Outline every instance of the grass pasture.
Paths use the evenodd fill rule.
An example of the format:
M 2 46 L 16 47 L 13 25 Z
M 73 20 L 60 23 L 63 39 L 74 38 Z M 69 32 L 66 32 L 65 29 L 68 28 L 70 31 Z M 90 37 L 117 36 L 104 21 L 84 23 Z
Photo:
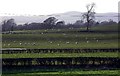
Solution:
M 76 57 L 118 57 L 118 52 L 112 52 L 114 53 L 108 52 L 109 53 L 103 52 L 99 53 L 61 53 L 63 54 L 59 53 L 54 53 L 40 54 L 4 54 L 3 53 L 2 58 L 60 58 L 58 57 L 63 58 Z
M 118 30 L 118 25 L 108 25 L 104 26 L 95 26 L 91 27 L 91 31 L 86 33 L 85 28 L 73 29 L 54 29 L 36 30 L 30 30 L 14 31 L 10 34 L 2 34 L 2 48 L 6 49 L 7 48 L 17 48 L 36 49 L 102 49 L 119 48 L 118 45 L 119 41 Z M 16 70 L 17 71 L 11 73 L 7 72 L 3 73 L 3 75 L 1 76 L 119 76 L 119 68 L 116 69 L 118 70 L 87 70 L 87 71 L 79 69 L 74 69 L 72 70 L 70 69 L 66 71 L 65 70 L 59 70 L 51 72 L 52 71 L 37 71 L 37 72 L 33 70 L 34 71 L 28 71 L 30 70 L 19 72 Z M 83 57 L 98 57 L 115 58 L 119 58 L 119 52 L 96 52 L 92 53 L 93 52 L 89 53 L 27 53 L 1 54 L 0 55 L 4 60 L 4 58 L 8 59 L 15 58 L 13 59 L 26 58 L 58 58 Z M 113 62 L 114 64 L 114 61 Z
M 3 48 L 40 48 L 38 49 L 46 48 L 50 49 L 54 48 L 58 49 L 56 48 L 112 48 L 110 47 L 114 48 L 118 48 L 118 42 L 119 38 L 118 37 L 117 26 L 115 25 L 116 26 L 108 26 L 108 28 L 105 26 L 106 27 L 101 26 L 100 28 L 100 26 L 92 28 L 92 30 L 99 30 L 101 31 L 87 32 L 80 32 L 80 29 L 69 29 L 71 30 L 67 29 L 68 30 L 63 29 L 59 30 L 59 31 L 55 29 L 56 30 L 48 30 L 47 32 L 43 32 L 46 30 L 35 30 L 23 31 L 15 31 L 13 32 L 18 34 L 4 34 L 2 35 L 3 39 L 2 41 L 3 45 L 2 43 Z M 110 31 L 107 29 L 110 27 Z M 112 31 L 111 29 L 112 27 L 113 29 Z M 33 31 L 33 34 L 31 34 L 32 32 Z M 22 32 L 23 33 L 22 34 L 20 33 L 21 32 Z M 104 29 L 106 28 L 107 30 Z
M 11 74 L 13 73 L 6 75 L 8 74 L 1 75 L 4 76 L 119 76 L 119 72 L 118 74 L 119 70 L 99 70 L 97 71 L 68 71 L 64 72 L 66 71 L 62 72 L 64 71 L 52 72 L 37 72 L 33 73 L 35 72 L 31 73 L 21 73 Z

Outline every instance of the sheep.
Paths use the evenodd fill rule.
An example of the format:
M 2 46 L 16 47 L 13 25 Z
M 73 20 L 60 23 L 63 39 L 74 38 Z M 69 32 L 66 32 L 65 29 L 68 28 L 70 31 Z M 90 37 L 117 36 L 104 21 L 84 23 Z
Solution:
M 34 45 L 36 45 L 35 41 L 33 44 Z
M 10 44 L 7 45 L 10 46 Z
M 56 44 L 59 46 L 60 46 L 60 44 Z
M 63 35 L 66 35 L 64 32 Z
M 47 31 L 46 29 L 45 32 Z
M 100 40 L 95 40 L 98 42 Z
M 86 42 L 89 43 L 89 41 Z
M 45 33 L 40 33 L 43 34 Z
M 66 42 L 66 44 L 69 44 L 71 42 Z
M 78 42 L 75 42 L 75 44 L 78 44 Z
M 50 41 L 51 44 L 54 42 Z
M 22 43 L 18 43 L 21 45 L 22 45 Z
M 28 45 L 30 44 L 29 42 Z

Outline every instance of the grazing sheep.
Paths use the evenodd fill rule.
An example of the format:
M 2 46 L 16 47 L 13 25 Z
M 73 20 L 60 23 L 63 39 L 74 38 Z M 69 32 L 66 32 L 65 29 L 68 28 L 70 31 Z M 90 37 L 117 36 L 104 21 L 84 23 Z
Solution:
M 10 44 L 7 45 L 10 46 Z
M 56 44 L 59 46 L 60 46 L 60 44 Z
M 33 43 L 33 45 L 36 45 L 36 43 Z
M 86 42 L 89 43 L 89 41 Z
M 40 33 L 43 34 L 45 33 Z
M 96 40 L 97 42 L 99 41 L 97 40 Z
M 78 42 L 75 42 L 75 44 L 78 44 Z
M 54 42 L 50 41 L 51 44 Z
M 29 42 L 28 45 L 30 44 Z
M 63 35 L 66 35 L 64 32 Z
M 47 31 L 46 29 L 45 32 Z
M 22 45 L 22 43 L 18 43 L 21 45 Z
M 69 44 L 71 42 L 66 42 L 66 44 Z

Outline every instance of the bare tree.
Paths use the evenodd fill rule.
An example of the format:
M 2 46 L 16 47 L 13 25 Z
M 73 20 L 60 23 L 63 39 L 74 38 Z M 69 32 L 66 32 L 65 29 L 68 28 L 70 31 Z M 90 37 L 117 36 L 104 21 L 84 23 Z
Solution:
M 91 22 L 94 20 L 95 16 L 94 7 L 95 7 L 95 3 L 91 3 L 93 4 L 89 4 L 85 7 L 87 8 L 87 12 L 82 15 L 83 19 L 87 22 L 87 27 L 86 25 L 87 29 L 85 30 L 89 31 L 89 27 Z

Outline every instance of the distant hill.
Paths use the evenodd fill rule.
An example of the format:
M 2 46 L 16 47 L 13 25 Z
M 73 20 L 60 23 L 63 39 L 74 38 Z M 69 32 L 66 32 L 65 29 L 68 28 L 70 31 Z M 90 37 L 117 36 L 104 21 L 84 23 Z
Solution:
M 54 17 L 55 17 L 60 20 L 63 20 L 67 23 L 73 23 L 77 20 L 80 20 L 83 13 L 81 12 L 73 11 L 71 11 L 69 12 L 55 14 L 47 15 L 31 16 L 6 16 L 2 17 L 4 16 L 0 17 L 0 21 L 7 19 L 13 18 L 14 20 L 15 18 L 16 23 L 19 24 L 27 23 L 34 22 L 42 22 L 49 17 L 53 16 Z M 111 19 L 116 22 L 118 22 L 118 13 L 96 13 L 96 21 L 102 21 Z

